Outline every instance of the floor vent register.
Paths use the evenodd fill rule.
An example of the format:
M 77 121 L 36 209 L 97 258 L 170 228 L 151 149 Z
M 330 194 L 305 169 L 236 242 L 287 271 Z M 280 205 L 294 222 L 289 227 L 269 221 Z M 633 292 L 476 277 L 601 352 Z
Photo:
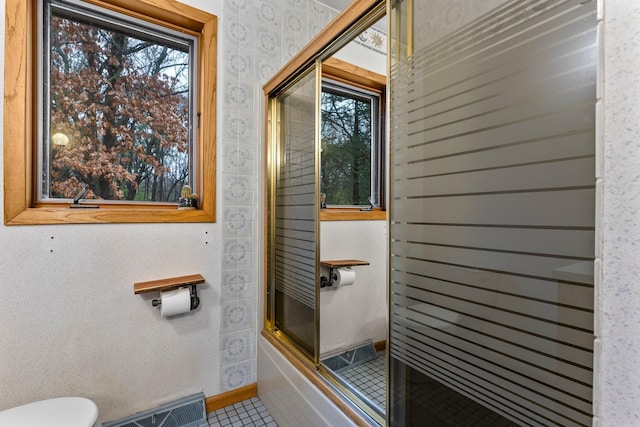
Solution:
M 207 418 L 203 393 L 198 393 L 160 406 L 154 409 L 144 411 L 122 419 L 102 424 L 104 427 L 197 427 L 206 423 Z

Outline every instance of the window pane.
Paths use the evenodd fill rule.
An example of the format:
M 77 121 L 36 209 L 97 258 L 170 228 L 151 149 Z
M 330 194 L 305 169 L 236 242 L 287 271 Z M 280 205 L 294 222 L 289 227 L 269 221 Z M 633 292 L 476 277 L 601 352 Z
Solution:
M 182 185 L 192 184 L 192 162 L 190 90 L 191 46 L 181 45 L 169 40 L 165 42 L 156 35 L 147 37 L 111 23 L 102 23 L 93 18 L 57 10 L 52 12 L 49 24 L 49 69 L 45 71 L 43 158 L 42 199 L 69 199 L 88 186 L 87 198 L 113 200 L 174 202 L 179 199 Z
M 326 194 L 326 205 L 369 205 L 368 199 L 372 196 L 372 115 L 373 99 L 337 89 L 325 87 L 322 94 L 321 131 L 322 144 L 321 171 L 321 191 Z

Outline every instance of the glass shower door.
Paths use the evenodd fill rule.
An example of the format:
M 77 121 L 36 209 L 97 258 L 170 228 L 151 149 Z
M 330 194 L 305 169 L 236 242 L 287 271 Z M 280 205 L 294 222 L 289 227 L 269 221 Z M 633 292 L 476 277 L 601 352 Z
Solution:
M 270 100 L 271 127 L 275 133 L 271 139 L 270 170 L 272 183 L 268 193 L 270 200 L 268 207 L 268 231 L 272 243 L 268 252 L 269 293 L 273 293 L 268 310 L 271 327 L 283 333 L 286 340 L 313 360 L 318 361 L 318 318 L 316 277 L 318 277 L 318 196 L 318 152 L 316 131 L 319 102 L 317 98 L 318 86 L 317 71 L 312 70 Z
M 595 204 L 595 114 L 597 71 L 596 1 L 570 0 L 483 1 L 407 0 L 394 3 L 392 27 L 390 190 L 390 380 L 389 419 L 392 426 L 500 426 L 505 425 L 584 426 L 592 424 L 594 220 Z

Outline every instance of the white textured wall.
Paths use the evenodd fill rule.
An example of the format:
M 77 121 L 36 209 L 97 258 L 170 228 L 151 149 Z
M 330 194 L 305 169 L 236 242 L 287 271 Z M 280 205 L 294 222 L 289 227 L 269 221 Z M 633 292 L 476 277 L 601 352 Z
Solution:
M 604 217 L 600 225 L 602 232 L 602 281 L 596 294 L 599 314 L 595 329 L 601 353 L 597 365 L 595 399 L 600 426 L 615 427 L 640 426 L 640 2 L 625 0 L 600 0 L 604 7 L 604 172 L 602 182 L 604 186 L 603 210 Z
M 320 350 L 321 354 L 355 345 L 369 339 L 376 341 L 386 340 L 388 324 L 387 319 L 387 277 L 386 270 L 387 244 L 386 221 L 325 221 L 321 222 L 320 247 L 321 260 L 357 259 L 367 261 L 371 265 L 352 267 L 356 272 L 356 281 L 353 285 L 326 287 L 320 291 Z
M 175 225 L 98 225 L 82 226 L 0 227 L 0 270 L 2 275 L 0 311 L 0 409 L 35 400 L 57 396 L 80 395 L 93 399 L 99 406 L 103 421 L 118 418 L 188 394 L 204 391 L 208 395 L 218 394 L 219 342 L 211 338 L 219 328 L 219 227 L 214 225 L 181 226 Z M 170 320 L 159 317 L 159 311 L 150 305 L 150 297 L 133 295 L 133 282 L 200 273 L 206 278 L 206 286 L 200 286 L 201 308 L 195 312 Z

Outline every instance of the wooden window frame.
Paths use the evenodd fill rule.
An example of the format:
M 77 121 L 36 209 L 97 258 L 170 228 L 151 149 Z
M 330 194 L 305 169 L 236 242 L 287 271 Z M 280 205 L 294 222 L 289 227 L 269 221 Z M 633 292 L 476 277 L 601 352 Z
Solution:
M 195 161 L 198 178 L 198 186 L 195 190 L 200 196 L 200 207 L 195 210 L 178 210 L 176 204 L 110 203 L 99 204 L 99 209 L 71 209 L 68 203 L 52 202 L 36 202 L 35 176 L 36 130 L 36 69 L 38 62 L 36 55 L 36 0 L 6 0 L 5 24 L 4 135 L 3 145 L 4 169 L 4 224 L 9 225 L 104 223 L 176 223 L 215 222 L 216 102 L 217 16 L 171 0 L 85 0 L 86 2 L 196 36 L 199 40 L 197 105 L 201 123 L 197 130 L 198 155 Z
M 348 62 L 332 57 L 325 60 L 322 65 L 323 77 L 376 93 L 380 96 L 380 110 L 383 115 L 385 111 L 386 85 L 386 77 L 372 71 L 357 66 Z M 370 211 L 363 211 L 356 207 L 329 207 L 321 210 L 320 215 L 320 221 L 376 220 L 386 220 L 386 210 L 379 208 L 374 208 Z M 381 129 L 381 140 L 384 140 L 384 129 Z M 382 142 L 386 145 L 386 140 Z

